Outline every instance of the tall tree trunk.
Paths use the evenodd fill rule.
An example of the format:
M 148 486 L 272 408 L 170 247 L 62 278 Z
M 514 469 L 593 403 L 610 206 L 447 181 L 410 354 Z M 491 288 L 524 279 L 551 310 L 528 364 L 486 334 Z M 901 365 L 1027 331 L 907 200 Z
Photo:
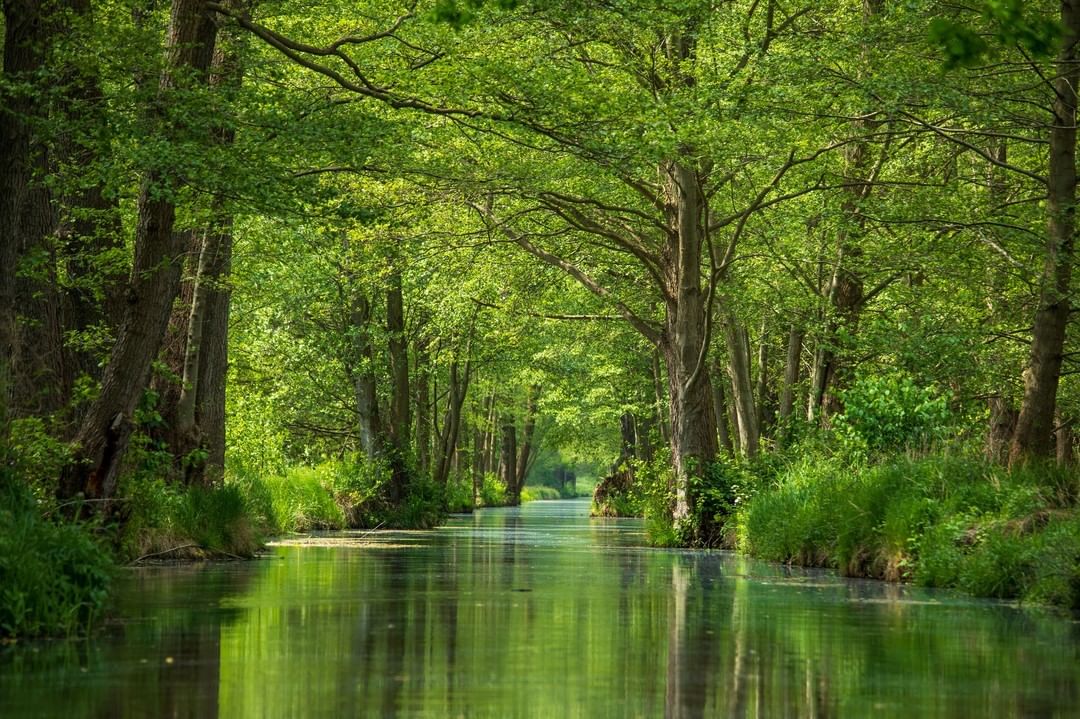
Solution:
M 500 463 L 500 478 L 506 488 L 508 505 L 515 506 L 520 505 L 520 488 L 517 484 L 517 447 L 516 428 L 512 418 L 507 418 L 502 424 Z
M 231 285 L 230 281 L 233 237 L 230 218 L 223 218 L 224 223 L 220 226 L 213 260 L 207 268 L 205 277 L 206 293 L 198 381 L 199 392 L 196 399 L 195 414 L 206 458 L 202 473 L 194 478 L 205 484 L 220 482 L 224 475 L 226 440 L 226 419 L 225 410 L 226 388 L 229 360 L 228 331 L 231 306 Z
M 997 463 L 1006 463 L 1018 416 L 1018 412 L 1006 397 L 997 396 L 989 399 L 989 429 L 987 439 L 986 453 L 990 460 Z
M 1062 48 L 1057 58 L 1058 76 L 1054 83 L 1056 98 L 1053 109 L 1054 119 L 1050 132 L 1047 210 L 1047 237 L 1039 303 L 1036 315 L 1029 359 L 1023 372 L 1024 394 L 1010 452 L 1010 464 L 1052 456 L 1055 448 L 1053 434 L 1056 399 L 1068 321 L 1071 307 L 1069 297 L 1076 227 L 1075 212 L 1077 182 L 1076 155 L 1077 86 L 1080 81 L 1080 0 L 1063 0 L 1060 5 L 1061 21 L 1064 31 Z
M 20 260 L 21 234 L 20 212 L 28 193 L 33 163 L 31 148 L 31 132 L 27 120 L 35 113 L 33 93 L 18 89 L 24 85 L 33 87 L 31 79 L 44 62 L 41 52 L 44 4 L 38 0 L 4 0 L 4 6 L 3 84 L 0 88 L 0 449 L 5 448 L 14 406 L 14 369 L 17 337 L 16 300 L 17 269 Z
M 685 526 L 696 503 L 692 478 L 703 476 L 706 465 L 716 459 L 717 437 L 707 354 L 709 339 L 708 298 L 702 288 L 701 265 L 705 229 L 706 199 L 702 191 L 699 173 L 681 162 L 668 162 L 662 166 L 662 176 L 667 204 L 673 209 L 669 216 L 664 275 L 667 286 L 664 329 L 658 343 L 667 370 L 671 429 L 670 439 L 675 479 L 675 504 L 672 515 L 676 524 Z M 713 526 L 692 527 L 702 538 L 712 533 Z M 691 51 L 679 50 L 680 56 Z
M 68 393 L 65 380 L 63 333 L 56 269 L 56 253 L 53 243 L 57 222 L 50 191 L 45 183 L 48 170 L 47 151 L 43 139 L 32 137 L 30 150 L 33 171 L 19 211 L 19 271 L 16 281 L 17 333 L 13 368 L 17 414 L 42 416 L 54 413 L 65 405 Z
M 765 433 L 772 420 L 769 402 L 768 379 L 768 342 L 769 338 L 766 326 L 763 322 L 758 345 L 758 368 L 755 409 L 759 436 Z
M 411 425 L 407 342 L 405 336 L 405 327 L 404 306 L 401 273 L 395 262 L 391 268 L 386 298 L 387 304 L 387 327 L 391 377 L 392 385 L 389 430 L 390 437 L 399 451 L 403 452 L 407 450 Z
M 728 420 L 728 408 L 724 390 L 725 378 L 722 368 L 716 362 L 714 376 L 712 380 L 714 412 L 716 419 L 719 443 L 719 447 L 723 449 L 730 455 L 735 454 Z
M 151 363 L 158 353 L 180 283 L 180 262 L 183 252 L 181 240 L 173 230 L 176 208 L 172 198 L 181 180 L 172 169 L 158 167 L 145 174 L 139 193 L 134 260 L 124 317 L 115 346 L 104 371 L 99 396 L 90 407 L 76 434 L 76 459 L 65 471 L 60 484 L 60 496 L 69 497 L 81 492 L 88 497 L 112 497 L 121 463 L 132 429 L 132 415 L 148 381 Z M 191 131 L 178 120 L 165 118 L 163 110 L 181 90 L 205 81 L 214 52 L 216 25 L 201 0 L 173 0 L 166 46 L 166 63 L 161 79 L 157 107 L 152 116 L 165 140 L 178 139 Z
M 228 323 L 231 301 L 230 281 L 233 237 L 233 217 L 215 200 L 210 225 L 203 233 L 189 318 L 181 388 L 177 411 L 178 435 L 184 443 L 176 449 L 184 456 L 199 447 L 205 452 L 205 461 L 187 466 L 186 478 L 189 483 L 211 484 L 223 478 L 225 455 L 225 393 L 228 364 Z M 235 38 L 222 38 L 216 46 L 211 69 L 210 84 L 216 91 L 228 98 L 235 94 L 242 80 Z M 235 129 L 222 125 L 212 131 L 213 140 L 224 152 L 235 142 Z
M 446 412 L 439 444 L 439 452 L 433 478 L 438 484 L 446 484 L 450 475 L 455 452 L 458 445 L 462 410 L 467 393 L 471 372 L 471 363 L 467 361 L 462 372 L 456 360 L 450 365 Z
M 350 314 L 350 319 L 352 342 L 352 367 L 350 372 L 353 385 L 361 447 L 366 457 L 370 460 L 381 454 L 383 431 L 378 402 L 373 345 L 371 334 L 372 315 L 370 301 L 361 289 L 355 287 Z
M 621 445 L 620 456 L 613 471 L 618 471 L 631 460 L 635 459 L 638 455 L 637 448 L 638 442 L 634 415 L 630 412 L 624 412 L 620 417 L 620 425 Z
M 388 427 L 388 438 L 394 449 L 390 457 L 391 469 L 390 499 L 394 504 L 402 501 L 406 494 L 409 477 L 406 467 L 406 461 L 411 433 L 408 359 L 401 272 L 396 260 L 391 260 L 386 297 L 386 321 L 391 377 L 390 413 Z
M 792 325 L 789 331 L 787 351 L 783 384 L 779 408 L 779 417 L 780 431 L 776 439 L 781 447 L 790 440 L 791 424 L 796 402 L 796 391 L 800 382 L 801 358 L 804 333 L 798 325 Z
M 787 352 L 783 385 L 779 409 L 779 418 L 782 423 L 788 423 L 793 413 L 796 396 L 796 388 L 800 381 L 801 356 L 803 341 L 803 332 L 799 326 L 792 325 L 789 332 Z
M 415 450 L 418 470 L 425 475 L 431 470 L 431 414 L 429 380 L 430 364 L 428 352 L 429 339 L 422 334 L 415 342 L 413 355 L 415 368 L 413 385 L 415 400 Z
M 759 442 L 758 426 L 750 371 L 749 344 L 746 331 L 730 316 L 725 324 L 725 335 L 729 359 L 729 371 L 731 376 L 733 392 L 733 402 L 736 412 L 740 447 L 747 457 L 753 457 L 757 454 Z
M 515 483 L 519 493 L 524 486 L 528 468 L 531 463 L 533 451 L 533 444 L 537 406 L 537 396 L 539 392 L 539 387 L 534 385 L 530 388 L 528 397 L 519 456 L 517 461 Z

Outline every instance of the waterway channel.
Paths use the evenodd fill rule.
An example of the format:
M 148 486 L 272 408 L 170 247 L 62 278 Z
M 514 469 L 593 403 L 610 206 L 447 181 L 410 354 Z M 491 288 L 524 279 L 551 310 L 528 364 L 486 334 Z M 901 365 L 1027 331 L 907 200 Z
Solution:
M 533 502 L 520 508 L 482 510 L 427 532 L 342 533 L 276 544 L 258 561 L 130 569 L 123 574 L 112 624 L 89 641 L 22 644 L 0 650 L 0 717 L 551 717 L 1080 717 L 1080 624 L 1061 616 L 907 586 L 843 579 L 829 572 L 792 569 L 727 553 L 648 548 L 638 520 L 589 519 L 587 501 Z

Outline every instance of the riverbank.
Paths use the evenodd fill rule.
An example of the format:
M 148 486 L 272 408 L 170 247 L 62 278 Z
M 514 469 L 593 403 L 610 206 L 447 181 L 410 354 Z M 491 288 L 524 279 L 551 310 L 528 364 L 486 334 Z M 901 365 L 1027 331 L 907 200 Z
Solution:
M 88 512 L 89 521 L 77 521 L 78 505 L 58 506 L 49 485 L 27 481 L 25 474 L 6 470 L 0 481 L 0 641 L 39 636 L 80 636 L 90 632 L 107 608 L 113 576 L 118 566 L 150 561 L 187 561 L 252 558 L 270 537 L 319 530 L 390 528 L 423 529 L 442 524 L 450 513 L 470 512 L 477 506 L 507 506 L 507 492 L 493 476 L 486 477 L 474 506 L 472 482 L 450 481 L 443 487 L 420 475 L 411 477 L 405 498 L 396 504 L 387 499 L 389 468 L 374 463 L 334 461 L 311 467 L 294 467 L 280 475 L 261 475 L 239 471 L 229 472 L 223 485 L 212 487 L 184 486 L 150 471 L 134 471 L 123 477 L 117 499 L 107 511 Z M 556 488 L 526 486 L 520 501 L 563 498 Z
M 873 465 L 820 456 L 797 460 L 762 476 L 745 493 L 727 527 L 726 542 L 749 556 L 796 565 L 830 567 L 849 577 L 866 577 L 958 589 L 975 596 L 1010 599 L 1080 610 L 1080 516 L 1077 511 L 1078 476 L 1075 470 L 1048 465 L 1031 465 L 1011 470 L 985 462 L 978 457 L 962 456 L 894 457 Z M 753 472 L 743 471 L 741 476 L 753 479 Z

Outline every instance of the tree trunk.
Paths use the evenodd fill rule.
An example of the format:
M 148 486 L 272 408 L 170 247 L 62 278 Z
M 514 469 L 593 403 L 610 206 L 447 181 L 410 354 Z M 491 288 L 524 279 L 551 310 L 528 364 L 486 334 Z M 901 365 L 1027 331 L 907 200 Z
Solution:
M 729 317 L 725 325 L 725 331 L 729 360 L 729 370 L 731 377 L 734 396 L 733 401 L 736 413 L 740 447 L 747 457 L 751 458 L 757 455 L 759 441 L 757 415 L 754 405 L 753 387 L 750 371 L 750 367 L 748 339 L 744 329 L 738 326 L 734 319 Z
M 779 409 L 779 418 L 782 423 L 789 422 L 794 410 L 796 388 L 800 381 L 801 357 L 803 338 L 803 332 L 797 325 L 792 325 L 789 332 L 788 344 L 783 387 Z
M 759 436 L 766 432 L 767 427 L 771 424 L 772 419 L 770 411 L 768 385 L 768 335 L 766 326 L 763 322 L 758 345 L 758 371 L 756 393 L 756 418 Z
M 1010 464 L 1052 456 L 1055 448 L 1053 434 L 1056 399 L 1067 327 L 1071 307 L 1069 298 L 1075 234 L 1077 109 L 1077 86 L 1080 81 L 1080 0 L 1063 0 L 1060 5 L 1061 21 L 1064 31 L 1062 48 L 1057 59 L 1058 76 L 1054 83 L 1056 95 L 1053 124 L 1050 131 L 1047 209 L 1047 240 L 1039 304 L 1036 315 L 1029 359 L 1023 372 L 1024 394 L 1010 452 Z
M 32 76 L 42 65 L 42 30 L 44 25 L 42 3 L 37 0 L 8 0 L 3 3 L 4 23 L 3 84 L 0 88 L 0 448 L 6 448 L 14 401 L 14 369 L 17 337 L 16 302 L 17 269 L 20 259 L 21 233 L 20 212 L 29 190 L 33 160 L 30 143 L 31 132 L 26 119 L 35 113 L 33 94 L 16 90 L 23 83 L 31 83 Z
M 220 234 L 215 243 L 217 247 L 211 263 L 206 269 L 206 291 L 198 381 L 199 392 L 196 399 L 195 414 L 203 447 L 207 453 L 202 473 L 194 478 L 205 484 L 214 484 L 224 477 L 226 441 L 226 424 L 225 405 L 228 368 L 228 331 L 231 306 L 231 286 L 230 281 L 233 237 L 230 217 L 219 230 Z
M 517 461 L 516 428 L 512 419 L 506 419 L 502 426 L 500 464 L 500 478 L 506 488 L 508 505 L 515 506 L 520 505 L 520 488 L 517 484 Z
M 634 415 L 629 412 L 624 412 L 620 417 L 620 425 L 621 445 L 620 456 L 613 471 L 618 471 L 621 467 L 637 457 L 637 435 Z
M 1057 464 L 1062 467 L 1071 467 L 1076 464 L 1075 441 L 1076 437 L 1071 419 L 1066 417 L 1059 412 L 1056 417 L 1057 425 L 1055 430 L 1056 446 L 1056 456 Z
M 44 183 L 48 170 L 45 145 L 39 140 L 33 139 L 30 148 L 33 170 L 19 210 L 18 227 L 19 238 L 17 251 L 20 258 L 16 287 L 17 327 L 13 371 L 14 378 L 15 414 L 45 416 L 60 410 L 65 404 L 68 395 L 64 362 L 63 332 L 56 272 L 56 255 L 53 243 L 57 222 L 50 191 Z
M 414 356 L 415 370 L 414 375 L 415 379 L 413 383 L 415 399 L 415 447 L 417 466 L 418 470 L 423 474 L 429 473 L 431 468 L 431 415 L 429 381 L 430 364 L 428 353 L 428 340 L 425 336 L 421 336 L 415 341 Z
M 391 267 L 386 297 L 388 344 L 392 385 L 389 430 L 390 437 L 399 452 L 405 452 L 408 448 L 411 425 L 407 342 L 405 336 L 405 321 L 401 271 L 396 265 Z
M 449 478 L 460 432 L 461 412 L 467 393 L 471 372 L 470 362 L 466 362 L 463 373 L 456 361 L 451 363 L 449 374 L 449 385 L 446 412 L 439 444 L 440 449 L 433 478 L 437 483 L 445 485 Z
M 666 285 L 665 326 L 658 343 L 667 370 L 671 431 L 670 438 L 675 480 L 675 503 L 672 520 L 686 528 L 697 499 L 694 495 L 692 478 L 703 476 L 707 464 L 714 461 L 718 447 L 707 354 L 709 339 L 708 297 L 702 289 L 701 268 L 706 200 L 702 192 L 699 174 L 681 162 L 668 162 L 661 167 L 666 201 L 672 210 L 669 214 L 664 273 Z M 691 527 L 701 538 L 710 535 L 714 528 L 710 526 Z M 683 48 L 678 53 L 690 53 L 691 49 Z
M 389 458 L 391 468 L 390 501 L 395 504 L 401 502 L 406 495 L 409 478 L 406 465 L 411 429 L 407 342 L 405 336 L 405 322 L 401 272 L 395 260 L 391 260 L 391 264 L 386 295 L 386 322 L 391 378 L 390 413 L 388 427 L 388 439 L 393 448 Z
M 998 463 L 1006 463 L 1018 416 L 1018 412 L 1007 398 L 998 396 L 990 398 L 989 403 L 990 416 L 986 450 L 988 458 L 992 461 Z
M 372 320 L 370 303 L 363 291 L 357 288 L 354 293 L 350 315 L 350 320 L 352 339 L 352 360 L 351 378 L 354 390 L 361 447 L 366 457 L 370 460 L 381 454 L 383 430 L 378 404 L 377 388 L 371 327 Z
M 67 498 L 81 492 L 88 497 L 105 498 L 113 496 L 120 466 L 132 429 L 132 415 L 149 378 L 150 366 L 162 342 L 180 279 L 181 241 L 173 230 L 176 209 L 171 198 L 182 180 L 165 168 L 155 168 L 144 176 L 139 193 L 134 260 L 124 316 L 119 335 L 103 375 L 99 396 L 91 405 L 76 434 L 76 461 L 66 469 L 60 483 L 60 495 Z M 158 101 L 159 108 L 168 105 L 175 93 L 194 82 L 204 82 L 213 54 L 217 27 L 200 0 L 174 0 L 166 44 L 166 62 L 161 80 Z M 153 111 L 153 118 L 165 139 L 174 139 L 189 132 L 174 119 L 167 121 L 160 109 Z
M 729 455 L 734 454 L 734 450 L 728 420 L 728 410 L 726 398 L 723 388 L 725 381 L 721 368 L 717 363 L 716 372 L 712 380 L 714 410 L 718 432 L 719 446 Z
M 780 427 L 778 442 L 781 446 L 790 440 L 791 425 L 796 401 L 796 391 L 801 379 L 801 357 L 804 334 L 800 327 L 792 324 L 789 333 L 783 385 L 778 414 Z
M 533 443 L 539 386 L 530 387 L 528 398 L 519 457 L 517 461 L 515 483 L 519 493 L 524 486 L 528 468 L 530 467 L 533 451 Z

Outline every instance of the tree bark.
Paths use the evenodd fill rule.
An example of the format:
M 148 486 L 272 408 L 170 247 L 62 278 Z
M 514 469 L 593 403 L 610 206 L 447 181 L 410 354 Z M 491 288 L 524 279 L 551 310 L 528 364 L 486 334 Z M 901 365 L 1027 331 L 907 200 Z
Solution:
M 399 452 L 407 452 L 411 425 L 407 342 L 405 336 L 405 325 L 402 276 L 396 262 L 392 262 L 386 296 L 387 306 L 387 313 L 386 317 L 392 388 L 391 397 L 389 432 L 390 437 Z
M 779 410 L 779 420 L 785 424 L 789 422 L 794 410 L 796 388 L 800 381 L 801 356 L 804 332 L 796 325 L 792 325 L 789 332 L 787 354 L 785 366 L 784 381 Z
M 351 371 L 357 414 L 361 448 L 367 458 L 371 461 L 381 454 L 383 431 L 378 402 L 373 345 L 371 334 L 372 315 L 370 302 L 362 290 L 356 287 L 350 311 L 350 320 L 352 340 L 352 367 Z
M 719 441 L 719 447 L 725 450 L 728 455 L 734 455 L 734 449 L 728 419 L 728 410 L 726 398 L 723 388 L 725 382 L 722 370 L 717 364 L 715 374 L 712 381 L 713 393 L 713 402 Z
M 414 375 L 415 379 L 413 383 L 415 400 L 415 447 L 417 467 L 421 473 L 426 474 L 431 470 L 431 414 L 429 380 L 430 364 L 428 352 L 429 341 L 426 336 L 421 335 L 415 342 L 413 355 L 415 368 Z
M 515 506 L 520 505 L 520 488 L 517 484 L 517 455 L 516 428 L 511 417 L 502 424 L 500 463 L 500 478 L 506 488 L 508 505 Z
M 181 180 L 171 169 L 155 168 L 144 175 L 139 192 L 133 269 L 126 298 L 127 304 L 115 346 L 105 369 L 98 398 L 92 403 L 75 436 L 76 460 L 66 469 L 60 483 L 61 498 L 81 493 L 90 498 L 110 498 L 114 493 L 120 467 L 132 429 L 132 415 L 148 381 L 151 364 L 161 344 L 179 286 L 182 245 L 173 229 L 176 211 L 172 197 Z M 173 96 L 195 82 L 204 82 L 213 54 L 217 27 L 200 0 L 173 0 L 166 46 L 166 61 L 159 88 L 158 108 L 167 106 Z M 179 119 L 166 120 L 161 109 L 151 112 L 158 129 L 166 139 L 174 139 L 190 131 Z
M 765 433 L 772 420 L 769 403 L 768 380 L 768 338 L 767 327 L 763 322 L 758 345 L 758 368 L 755 409 L 759 436 Z
M 1077 182 L 1076 155 L 1077 86 L 1080 81 L 1080 53 L 1077 48 L 1080 37 L 1080 0 L 1063 0 L 1060 5 L 1061 21 L 1064 32 L 1062 48 L 1057 59 L 1058 76 L 1054 83 L 1056 98 L 1053 109 L 1054 119 L 1050 132 L 1047 210 L 1047 237 L 1039 303 L 1028 362 L 1023 372 L 1024 394 L 1010 452 L 1010 465 L 1052 456 L 1055 449 L 1053 433 L 1057 391 L 1060 377 L 1064 345 L 1071 306 L 1069 298 L 1076 227 L 1075 212 Z
M 740 447 L 747 457 L 755 457 L 758 450 L 759 440 L 757 419 L 750 371 L 749 348 L 748 338 L 744 329 L 739 326 L 730 316 L 725 324 L 725 332 L 729 361 L 729 371 L 731 376 L 733 392 L 733 402 L 736 412 Z
M 386 292 L 386 321 L 391 377 L 390 413 L 388 427 L 388 439 L 393 448 L 389 458 L 391 466 L 390 501 L 398 504 L 406 495 L 409 476 L 406 466 L 411 430 L 408 360 L 401 272 L 395 259 L 390 259 L 389 283 Z
M 27 120 L 35 111 L 32 94 L 16 90 L 21 83 L 27 82 L 43 63 L 41 51 L 44 3 L 37 0 L 5 0 L 3 4 L 4 24 L 3 68 L 4 84 L 0 91 L 0 447 L 5 447 L 14 408 L 14 369 L 17 337 L 16 300 L 17 269 L 20 260 L 21 230 L 20 214 L 29 190 L 33 160 L 31 149 L 31 132 Z
M 519 457 L 517 461 L 515 483 L 519 493 L 524 486 L 528 470 L 530 466 L 533 452 L 533 444 L 537 406 L 537 396 L 539 392 L 539 386 L 530 387 L 528 398 Z
M 658 344 L 667 369 L 670 416 L 670 438 L 675 480 L 675 504 L 672 515 L 676 525 L 686 525 L 696 502 L 692 478 L 703 476 L 706 465 L 714 461 L 717 449 L 717 433 L 707 361 L 707 351 L 710 338 L 707 295 L 702 289 L 701 264 L 705 229 L 706 199 L 702 191 L 699 174 L 684 163 L 669 162 L 662 165 L 662 180 L 669 213 L 664 272 L 666 290 L 665 325 Z M 700 536 L 707 536 L 714 528 L 707 526 L 692 527 Z M 680 56 L 693 50 L 682 49 Z
M 456 360 L 450 365 L 446 412 L 439 444 L 440 449 L 433 478 L 437 483 L 445 485 L 451 473 L 452 463 L 458 444 L 461 420 L 461 412 L 467 393 L 471 372 L 471 364 L 467 361 L 462 372 Z

